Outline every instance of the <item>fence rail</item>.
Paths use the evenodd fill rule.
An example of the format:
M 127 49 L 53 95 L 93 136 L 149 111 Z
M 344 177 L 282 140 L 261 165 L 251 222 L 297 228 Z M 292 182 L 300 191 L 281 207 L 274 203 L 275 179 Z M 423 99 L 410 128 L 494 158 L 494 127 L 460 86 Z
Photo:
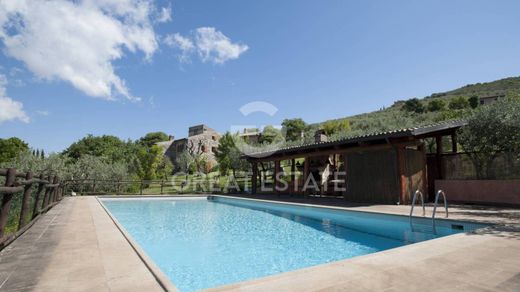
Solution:
M 0 169 L 0 177 L 5 177 L 5 183 L 0 188 L 1 203 L 0 208 L 0 250 L 30 227 L 41 214 L 47 211 L 59 202 L 62 198 L 64 189 L 62 184 L 57 176 L 47 175 L 41 174 L 37 176 L 30 172 L 20 172 L 13 168 Z M 9 219 L 19 214 L 18 222 L 15 222 L 15 228 L 13 233 L 9 234 L 6 233 L 6 228 L 14 226 L 8 226 Z M 12 213 L 18 211 L 12 207 L 13 202 L 17 195 L 22 196 L 20 209 L 18 214 Z M 33 196 L 34 189 L 37 192 Z M 34 205 L 31 211 L 31 204 Z

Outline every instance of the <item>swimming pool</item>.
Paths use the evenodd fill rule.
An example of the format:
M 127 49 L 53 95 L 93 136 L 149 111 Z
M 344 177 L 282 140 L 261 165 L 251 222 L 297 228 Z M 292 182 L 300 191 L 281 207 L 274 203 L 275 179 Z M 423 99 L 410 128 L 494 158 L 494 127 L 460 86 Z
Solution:
M 372 253 L 442 236 L 469 231 L 486 226 L 481 224 L 448 220 L 437 220 L 434 229 L 429 219 L 415 218 L 411 226 L 408 217 L 307 206 L 213 196 L 207 197 L 179 198 L 99 199 L 108 210 L 180 291 L 193 291 L 247 280 Z

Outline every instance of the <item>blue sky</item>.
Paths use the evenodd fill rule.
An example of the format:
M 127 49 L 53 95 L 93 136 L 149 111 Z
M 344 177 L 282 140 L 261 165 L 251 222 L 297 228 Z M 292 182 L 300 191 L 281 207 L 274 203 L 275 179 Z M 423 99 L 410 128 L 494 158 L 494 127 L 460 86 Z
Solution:
M 22 51 L 11 42 L 19 35 L 33 40 L 23 28 L 10 26 L 9 20 L 2 20 L 2 12 L 13 8 L 0 7 L 0 23 L 5 27 L 1 36 L 0 73 L 5 78 L 3 96 L 23 106 L 23 114 L 0 117 L 0 138 L 18 136 L 35 148 L 43 148 L 48 152 L 61 150 L 87 134 L 110 134 L 125 138 L 136 139 L 151 131 L 162 131 L 180 138 L 186 136 L 188 126 L 203 123 L 223 132 L 235 125 L 253 125 L 278 124 L 285 118 L 300 117 L 310 123 L 376 110 L 396 100 L 423 96 L 473 83 L 520 75 L 520 1 L 348 1 L 344 0 L 302 1 L 185 0 L 181 1 L 153 1 L 144 19 L 138 19 L 146 31 L 129 45 L 118 43 L 120 39 L 105 32 L 104 22 L 91 21 L 94 29 L 85 34 L 86 42 L 94 44 L 74 47 L 68 33 L 52 33 L 53 26 L 43 32 L 52 34 L 50 43 L 34 41 L 48 49 L 25 45 Z M 279 109 L 274 116 L 257 113 L 245 117 L 239 110 L 240 106 L 255 101 L 270 102 Z M 24 21 L 38 23 L 67 1 L 52 0 L 56 6 L 46 6 L 34 12 L 26 12 Z M 88 9 L 109 15 L 112 7 L 92 0 Z M 176 35 L 192 44 L 192 49 L 183 51 L 178 42 L 168 42 L 167 37 Z M 199 28 L 210 28 L 210 43 L 203 43 Z M 136 24 L 122 20 L 127 14 L 115 15 L 113 20 L 119 20 L 122 28 Z M 103 85 L 94 93 L 92 79 L 99 78 L 101 85 L 109 84 L 110 94 Z M 95 46 L 109 38 L 113 47 Z M 116 88 L 118 80 L 123 81 L 126 94 Z M 161 12 L 171 11 L 171 21 Z M 75 24 L 57 23 L 73 28 Z M 128 0 L 128 7 L 133 8 L 132 0 Z M 119 55 L 109 49 L 120 49 Z M 107 39 L 99 39 L 98 31 Z M 108 58 L 104 52 L 116 54 Z M 75 22 L 77 16 L 66 21 Z

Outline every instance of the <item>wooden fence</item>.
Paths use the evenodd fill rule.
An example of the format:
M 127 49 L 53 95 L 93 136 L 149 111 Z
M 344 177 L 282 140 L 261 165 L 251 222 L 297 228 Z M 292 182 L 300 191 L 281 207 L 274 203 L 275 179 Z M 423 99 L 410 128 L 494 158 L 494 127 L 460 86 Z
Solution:
M 13 168 L 0 169 L 0 177 L 5 177 L 5 182 L 4 186 L 0 186 L 1 205 L 0 210 L 0 250 L 30 227 L 41 214 L 46 212 L 60 201 L 63 195 L 63 188 L 58 177 L 50 175 L 46 176 L 42 174 L 36 175 L 31 172 L 20 172 Z M 18 195 L 22 195 L 21 202 L 21 207 L 19 211 L 19 219 L 17 224 L 16 231 L 10 234 L 6 234 L 6 228 L 8 223 L 10 212 L 19 210 L 11 209 L 13 200 Z M 34 202 L 32 203 L 34 188 L 36 192 L 34 196 Z M 31 204 L 33 206 L 31 211 Z

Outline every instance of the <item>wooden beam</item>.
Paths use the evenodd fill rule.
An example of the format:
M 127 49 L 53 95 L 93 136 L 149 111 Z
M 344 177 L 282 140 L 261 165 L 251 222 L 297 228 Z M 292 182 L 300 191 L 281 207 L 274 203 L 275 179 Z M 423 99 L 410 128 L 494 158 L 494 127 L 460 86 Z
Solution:
M 257 193 L 257 186 L 258 170 L 258 166 L 257 162 L 251 162 L 252 168 L 252 176 L 251 180 L 252 184 L 252 193 L 253 195 Z

